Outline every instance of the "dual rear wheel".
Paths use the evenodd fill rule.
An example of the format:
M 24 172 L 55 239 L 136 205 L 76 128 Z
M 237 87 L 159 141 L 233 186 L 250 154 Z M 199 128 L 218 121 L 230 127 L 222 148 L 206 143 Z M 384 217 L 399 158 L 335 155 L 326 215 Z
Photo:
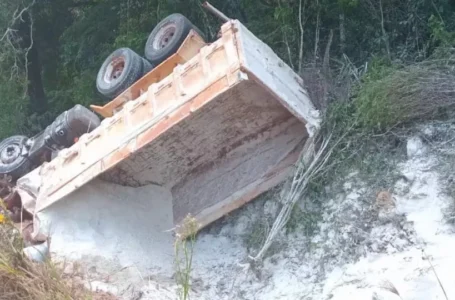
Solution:
M 26 144 L 28 140 L 27 136 L 16 135 L 5 139 L 0 142 L 0 174 L 4 175 L 8 173 L 9 181 L 16 181 L 20 177 L 27 173 L 31 168 L 32 164 L 25 153 Z
M 200 32 L 187 18 L 180 14 L 172 14 L 158 23 L 149 36 L 145 48 L 145 59 L 129 48 L 120 48 L 111 53 L 102 65 L 98 73 L 96 81 L 97 88 L 101 95 L 110 100 L 116 97 L 159 64 L 165 60 L 177 51 L 189 33 L 192 28 L 199 33 Z M 8 175 L 8 180 L 15 181 L 32 169 L 32 162 L 28 156 L 27 144 L 29 140 L 26 136 L 15 135 L 0 142 L 0 175 Z
M 129 48 L 121 48 L 114 51 L 103 63 L 98 73 L 96 83 L 97 89 L 101 95 L 110 100 L 119 95 L 142 77 L 177 51 L 192 29 L 196 31 L 202 36 L 201 31 L 190 22 L 185 16 L 176 13 L 169 16 L 159 22 L 150 34 L 147 40 L 144 51 L 145 59 Z

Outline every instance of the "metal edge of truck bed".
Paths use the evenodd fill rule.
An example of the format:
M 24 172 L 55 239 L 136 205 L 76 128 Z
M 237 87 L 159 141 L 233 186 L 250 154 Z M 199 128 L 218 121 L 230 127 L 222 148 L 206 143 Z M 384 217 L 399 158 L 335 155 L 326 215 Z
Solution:
M 239 55 L 241 62 L 241 69 L 247 72 L 250 77 L 261 84 L 271 93 L 275 95 L 277 100 L 293 114 L 304 123 L 305 123 L 310 136 L 320 127 L 320 117 L 319 113 L 315 108 L 303 86 L 303 79 L 278 57 L 270 47 L 259 39 L 242 24 L 237 20 L 233 22 L 236 33 L 236 41 L 239 42 L 238 49 L 244 55 Z M 230 23 L 226 23 L 224 26 L 228 27 Z M 292 80 L 283 80 L 285 78 Z

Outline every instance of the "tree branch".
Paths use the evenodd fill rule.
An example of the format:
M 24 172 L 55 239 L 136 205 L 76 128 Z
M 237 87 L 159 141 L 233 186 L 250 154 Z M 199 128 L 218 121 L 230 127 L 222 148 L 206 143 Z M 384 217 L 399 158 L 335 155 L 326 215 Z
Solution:
M 346 42 L 345 23 L 345 17 L 344 12 L 341 12 L 339 16 L 339 21 L 340 21 L 339 25 L 340 37 L 340 49 L 342 54 L 345 54 L 346 48 Z
M 12 28 L 16 27 L 15 26 L 17 21 L 19 20 L 24 21 L 23 18 L 23 14 L 29 11 L 29 10 L 36 2 L 36 0 L 33 0 L 29 5 L 25 7 L 24 7 L 20 12 L 18 7 L 14 13 L 13 12 L 13 17 L 9 25 L 2 36 L 0 40 L 1 41 L 2 41 L 6 38 L 10 38 L 12 33 L 18 32 L 17 31 L 17 30 Z
M 290 48 L 289 43 L 285 29 L 282 30 L 283 34 L 284 42 L 286 46 L 288 55 L 289 63 L 292 69 L 294 69 L 294 66 L 292 60 L 292 54 Z
M 33 20 L 29 11 L 35 4 L 37 0 L 33 0 L 30 4 L 26 6 L 21 9 L 18 7 L 14 12 L 11 20 L 9 24 L 4 33 L 0 39 L 1 42 L 6 42 L 11 48 L 14 53 L 14 63 L 11 68 L 11 73 L 10 80 L 19 72 L 18 59 L 19 54 L 24 54 L 25 73 L 26 79 L 28 75 L 28 55 L 33 46 Z M 21 39 L 18 35 L 19 30 L 17 28 L 19 22 L 25 22 L 24 17 L 25 13 L 29 14 L 30 22 L 30 43 L 23 51 L 19 48 L 24 48 L 24 46 L 19 45 L 21 40 Z
M 304 18 L 305 9 L 307 1 L 307 0 L 304 1 L 303 6 L 302 4 L 302 0 L 300 0 L 299 3 L 299 19 L 300 37 L 299 56 L 298 67 L 298 71 L 300 75 L 302 69 L 303 63 L 303 54 L 304 36 L 304 25 L 306 21 L 302 18 Z
M 28 66 L 29 62 L 28 59 L 30 50 L 33 48 L 34 42 L 33 32 L 34 20 L 31 14 L 29 14 L 30 22 L 30 28 L 29 26 L 30 33 L 29 31 L 30 37 L 30 42 L 29 47 L 26 48 L 24 56 L 25 58 L 25 77 L 28 78 L 28 71 L 29 73 Z M 27 90 L 24 92 L 27 93 Z
M 383 9 L 382 0 L 379 0 L 380 11 L 381 17 L 381 30 L 383 35 L 383 39 L 385 44 L 387 56 L 389 61 L 391 61 L 391 58 L 390 47 L 387 33 L 385 29 L 384 22 L 384 14 Z
M 314 60 L 315 64 L 317 62 L 318 54 L 318 50 L 320 35 L 320 11 L 319 0 L 316 0 L 317 10 L 316 24 L 315 35 L 314 54 Z

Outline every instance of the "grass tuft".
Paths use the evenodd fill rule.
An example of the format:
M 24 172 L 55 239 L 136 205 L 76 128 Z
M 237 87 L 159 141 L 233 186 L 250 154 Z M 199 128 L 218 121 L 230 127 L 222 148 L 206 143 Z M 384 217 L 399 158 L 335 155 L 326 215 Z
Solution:
M 191 282 L 191 275 L 193 259 L 194 247 L 197 233 L 200 227 L 195 218 L 190 215 L 188 215 L 177 229 L 177 235 L 174 247 L 175 251 L 176 280 L 179 287 L 179 299 L 186 300 L 190 298 Z
M 412 121 L 434 119 L 444 114 L 448 108 L 453 108 L 455 101 L 455 87 L 452 83 L 455 79 L 455 54 L 449 51 L 444 58 L 433 58 L 423 62 L 404 67 L 383 65 L 379 63 L 373 64 L 372 69 L 365 76 L 355 90 L 353 102 L 355 109 L 354 118 L 358 120 L 359 127 L 368 130 L 385 131 L 402 124 L 408 123 Z
M 6 215 L 2 215 L 4 220 L 0 224 L 0 300 L 89 300 L 93 299 L 100 300 L 104 300 L 117 299 L 111 295 L 100 293 L 92 293 L 85 288 L 82 273 L 75 269 L 71 274 L 64 274 L 64 266 L 55 264 L 49 260 L 42 263 L 35 263 L 28 259 L 23 253 L 24 242 L 20 233 Z

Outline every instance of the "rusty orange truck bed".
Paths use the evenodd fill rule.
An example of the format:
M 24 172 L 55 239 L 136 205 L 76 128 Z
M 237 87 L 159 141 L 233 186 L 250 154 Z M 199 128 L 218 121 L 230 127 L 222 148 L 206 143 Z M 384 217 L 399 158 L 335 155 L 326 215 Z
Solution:
M 147 86 L 136 91 L 134 99 L 122 102 L 121 109 L 113 115 L 109 107 L 100 126 L 89 134 L 83 135 L 75 145 L 60 152 L 56 158 L 36 169 L 18 181 L 18 188 L 25 201 L 25 208 L 35 212 L 42 211 L 60 199 L 70 199 L 73 192 L 97 178 L 120 185 L 138 187 L 153 184 L 167 188 L 172 195 L 172 202 L 174 224 L 178 224 L 187 214 L 191 214 L 204 226 L 237 208 L 284 180 L 291 170 L 306 139 L 319 125 L 318 113 L 313 106 L 299 76 L 295 73 L 266 45 L 256 37 L 238 21 L 229 21 L 222 26 L 220 38 L 212 44 L 203 46 L 191 59 L 175 67 L 170 75 L 156 82 L 145 77 L 141 79 Z

